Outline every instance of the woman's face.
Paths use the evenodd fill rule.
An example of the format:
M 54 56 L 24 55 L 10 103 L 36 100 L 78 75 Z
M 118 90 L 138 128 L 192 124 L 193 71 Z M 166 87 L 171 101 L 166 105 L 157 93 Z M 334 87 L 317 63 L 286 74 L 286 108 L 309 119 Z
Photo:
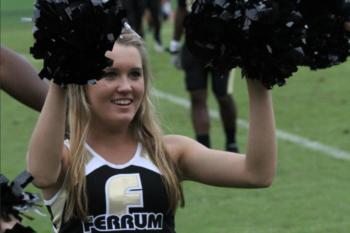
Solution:
M 115 44 L 112 51 L 107 51 L 105 56 L 113 61 L 113 65 L 105 69 L 106 75 L 94 85 L 87 86 L 86 90 L 87 96 L 92 112 L 92 123 L 98 123 L 94 125 L 104 124 L 122 126 L 128 126 L 134 117 L 139 108 L 143 98 L 145 89 L 142 62 L 140 52 L 134 47 Z

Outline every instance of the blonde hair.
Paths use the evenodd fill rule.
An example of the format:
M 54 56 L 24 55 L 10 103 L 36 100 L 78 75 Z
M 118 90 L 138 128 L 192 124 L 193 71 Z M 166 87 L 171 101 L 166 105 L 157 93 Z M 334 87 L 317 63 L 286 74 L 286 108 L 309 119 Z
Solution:
M 179 172 L 175 165 L 167 154 L 166 150 L 161 138 L 162 134 L 150 97 L 150 86 L 151 76 L 147 56 L 147 52 L 143 40 L 134 32 L 126 27 L 116 42 L 117 43 L 124 46 L 131 46 L 137 48 L 141 56 L 143 68 L 143 72 L 145 87 L 145 93 L 140 107 L 131 123 L 130 128 L 133 135 L 144 147 L 153 163 L 157 166 L 161 173 L 164 185 L 165 185 L 169 201 L 169 210 L 175 212 L 179 205 L 184 206 L 184 200 L 179 176 Z M 67 192 L 67 198 L 65 220 L 75 217 L 82 219 L 86 219 L 88 212 L 87 196 L 85 189 L 86 185 L 85 176 L 85 168 L 88 158 L 88 152 L 84 147 L 89 129 L 89 123 L 91 115 L 89 105 L 86 96 L 84 87 L 77 85 L 68 85 L 68 93 L 69 103 L 68 105 L 70 137 L 70 153 L 68 161 L 68 173 L 66 186 Z

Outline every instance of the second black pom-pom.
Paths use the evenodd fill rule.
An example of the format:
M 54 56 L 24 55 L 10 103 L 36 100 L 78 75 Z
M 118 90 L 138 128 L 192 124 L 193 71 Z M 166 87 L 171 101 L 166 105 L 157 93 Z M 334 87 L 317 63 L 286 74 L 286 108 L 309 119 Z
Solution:
M 192 6 L 192 10 L 185 22 L 186 34 L 186 42 L 191 52 L 197 57 L 204 60 L 210 65 L 224 72 L 237 66 L 241 67 L 248 78 L 260 80 L 268 89 L 275 85 L 283 85 L 286 79 L 292 75 L 297 69 L 297 65 L 303 54 L 302 44 L 305 38 L 305 25 L 303 24 L 302 17 L 296 10 L 296 2 L 292 2 L 288 0 L 272 1 L 274 0 L 253 0 L 249 1 L 239 0 L 235 1 L 223 0 L 210 1 L 208 0 L 199 0 Z

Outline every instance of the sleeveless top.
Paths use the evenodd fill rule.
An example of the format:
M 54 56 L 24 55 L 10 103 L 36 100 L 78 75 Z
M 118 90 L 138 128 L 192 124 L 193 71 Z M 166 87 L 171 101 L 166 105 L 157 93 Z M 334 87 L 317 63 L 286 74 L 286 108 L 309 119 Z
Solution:
M 169 204 L 167 195 L 160 171 L 150 159 L 147 154 L 143 152 L 141 143 L 139 143 L 135 154 L 127 163 L 121 164 L 114 164 L 107 161 L 94 151 L 90 146 L 86 144 L 86 148 L 89 153 L 90 158 L 85 167 L 86 181 L 86 190 L 88 201 L 88 220 L 84 222 L 76 218 L 70 219 L 64 223 L 63 219 L 67 194 L 63 184 L 61 189 L 49 200 L 44 200 L 51 217 L 55 233 L 97 233 L 101 232 L 108 233 L 116 232 L 121 233 L 175 233 L 174 218 L 173 214 L 169 210 Z M 67 140 L 65 144 L 69 147 Z

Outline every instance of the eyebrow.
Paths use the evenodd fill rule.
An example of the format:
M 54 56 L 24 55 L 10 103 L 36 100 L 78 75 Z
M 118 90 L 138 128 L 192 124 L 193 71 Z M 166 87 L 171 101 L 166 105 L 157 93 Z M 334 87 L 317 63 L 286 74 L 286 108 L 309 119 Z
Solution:
M 133 67 L 135 68 L 131 68 L 131 70 L 136 71 L 140 71 L 144 70 L 140 67 Z
M 114 67 L 107 67 L 103 70 L 106 72 L 117 72 L 118 70 L 118 68 Z M 141 67 L 134 67 L 129 70 L 137 71 L 141 71 L 144 69 Z

